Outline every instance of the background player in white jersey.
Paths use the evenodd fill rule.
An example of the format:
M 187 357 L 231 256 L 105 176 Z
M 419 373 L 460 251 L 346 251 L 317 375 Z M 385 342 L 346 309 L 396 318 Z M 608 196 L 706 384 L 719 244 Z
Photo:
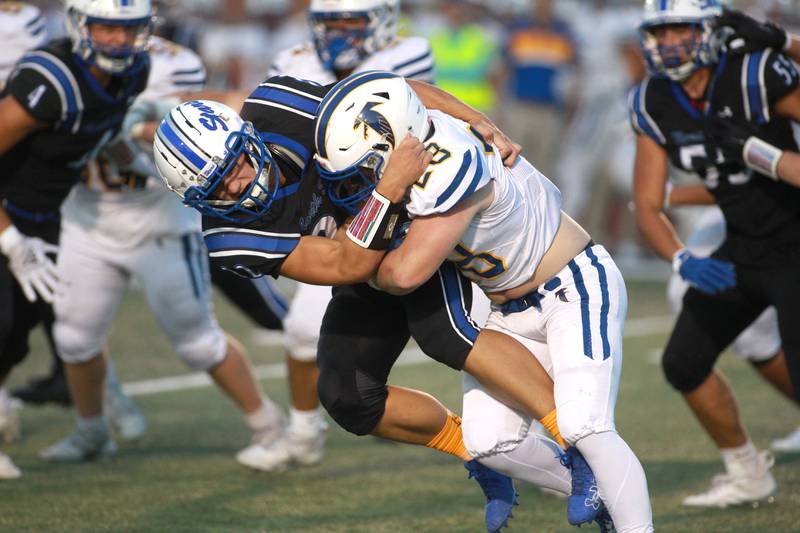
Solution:
M 286 75 L 326 85 L 339 81 L 352 73 L 373 70 L 389 70 L 405 77 L 427 82 L 433 82 L 433 59 L 428 41 L 421 37 L 396 37 L 399 0 L 312 0 L 308 11 L 313 39 L 277 53 L 269 75 Z M 299 283 L 284 323 L 289 382 L 293 406 L 290 413 L 287 444 L 292 451 L 300 447 L 315 447 L 321 459 L 324 443 L 324 424 L 316 388 L 318 370 L 316 365 L 317 345 L 324 312 L 331 297 L 331 288 Z
M 561 198 L 558 189 L 522 157 L 511 169 L 505 168 L 493 149 L 467 124 L 435 110 L 429 113 L 402 79 L 387 73 L 382 77 L 352 77 L 330 92 L 321 103 L 315 128 L 316 156 L 321 175 L 332 182 L 330 192 L 335 198 L 372 188 L 398 141 L 409 135 L 420 140 L 433 155 L 425 173 L 412 188 L 407 208 L 412 220 L 403 244 L 386 256 L 378 271 L 377 285 L 394 294 L 404 294 L 426 282 L 445 260 L 449 260 L 485 291 L 493 303 L 486 328 L 509 334 L 529 348 L 553 378 L 559 430 L 564 439 L 582 452 L 596 476 L 599 491 L 619 531 L 652 531 L 652 517 L 645 474 L 638 460 L 616 431 L 613 414 L 622 362 L 622 328 L 628 303 L 623 279 L 605 248 L 595 245 L 584 230 L 560 210 Z M 552 448 L 541 444 L 541 436 L 528 432 L 530 418 L 497 401 L 477 383 L 469 383 L 464 402 L 464 440 L 469 452 L 490 467 L 514 477 L 541 483 L 543 475 L 536 469 L 556 461 Z M 562 479 L 552 487 L 563 491 L 569 473 L 550 467 L 548 476 Z
M 102 379 L 104 375 L 104 358 L 99 354 L 125 290 L 134 276 L 140 281 L 149 305 L 182 361 L 193 370 L 206 370 L 215 382 L 239 406 L 253 432 L 253 443 L 236 456 L 256 463 L 267 445 L 283 431 L 283 415 L 279 407 L 265 397 L 255 381 L 241 345 L 222 331 L 214 315 L 209 290 L 210 285 L 205 247 L 200 232 L 200 218 L 194 210 L 185 209 L 157 178 L 151 178 L 146 163 L 136 172 L 121 171 L 110 153 L 87 164 L 85 182 L 76 186 L 62 207 L 63 221 L 58 265 L 69 285 L 55 301 L 55 337 L 59 354 L 65 362 L 79 421 L 71 435 L 40 453 L 44 459 L 60 461 L 83 460 L 113 451 L 114 446 L 102 413 Z M 149 45 L 152 67 L 147 86 L 125 121 L 130 128 L 156 111 L 162 101 L 173 103 L 175 94 L 202 90 L 206 74 L 200 59 L 193 51 L 157 37 L 151 37 Z

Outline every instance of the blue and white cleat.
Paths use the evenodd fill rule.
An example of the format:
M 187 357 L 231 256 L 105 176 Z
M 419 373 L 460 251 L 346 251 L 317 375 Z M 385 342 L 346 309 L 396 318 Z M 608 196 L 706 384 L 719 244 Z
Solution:
M 595 519 L 596 522 L 599 526 L 599 531 L 602 533 L 616 533 L 616 529 L 614 525 L 613 521 L 607 508 L 603 504 L 601 509 L 598 513 Z
M 595 477 L 589 465 L 576 447 L 570 446 L 560 458 L 561 463 L 571 471 L 572 483 L 572 492 L 567 499 L 567 520 L 572 525 L 577 526 L 594 521 L 604 506 L 600 497 Z
M 469 478 L 474 478 L 480 486 L 487 500 L 485 508 L 485 523 L 489 533 L 497 533 L 507 526 L 509 519 L 513 517 L 513 506 L 517 504 L 517 494 L 514 488 L 512 479 L 485 466 L 474 459 L 464 463 L 465 467 L 469 472 Z

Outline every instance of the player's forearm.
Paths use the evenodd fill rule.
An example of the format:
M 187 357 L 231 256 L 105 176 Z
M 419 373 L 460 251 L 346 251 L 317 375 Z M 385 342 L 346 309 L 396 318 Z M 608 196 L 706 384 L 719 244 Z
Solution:
M 7 228 L 13 224 L 9 215 L 5 208 L 0 204 L 0 234 Z
M 470 123 L 487 118 L 484 114 L 468 105 L 449 93 L 439 88 L 424 82 L 413 80 L 406 80 L 418 96 L 426 108 L 438 110 L 443 112 L 460 120 Z
M 684 186 L 676 186 L 671 189 L 668 203 L 670 206 L 707 205 L 712 205 L 716 202 L 713 196 L 703 185 L 688 185 Z
M 375 281 L 381 289 L 391 294 L 398 295 L 408 294 L 424 283 L 434 273 L 428 272 L 426 277 L 424 273 L 425 265 L 416 265 L 414 259 L 405 253 L 405 245 L 389 253 L 380 264 Z
M 777 165 L 777 172 L 779 179 L 797 187 L 800 187 L 800 153 L 789 151 L 784 151 Z
M 643 207 L 637 204 L 635 212 L 636 214 L 635 218 L 639 229 L 652 249 L 665 260 L 671 261 L 675 253 L 684 246 L 678 237 L 672 224 L 662 211 L 647 207 Z

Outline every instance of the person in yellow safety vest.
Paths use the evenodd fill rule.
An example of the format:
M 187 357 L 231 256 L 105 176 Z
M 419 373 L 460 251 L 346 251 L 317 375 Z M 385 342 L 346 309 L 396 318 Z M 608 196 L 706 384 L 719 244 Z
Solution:
M 487 30 L 472 22 L 474 15 L 478 14 L 482 8 L 467 2 L 461 2 L 454 0 L 444 0 L 442 11 L 447 22 L 447 26 L 429 36 L 436 67 L 436 82 L 438 86 L 456 96 L 471 106 L 491 115 L 496 101 L 496 94 L 498 55 L 499 48 L 494 36 Z

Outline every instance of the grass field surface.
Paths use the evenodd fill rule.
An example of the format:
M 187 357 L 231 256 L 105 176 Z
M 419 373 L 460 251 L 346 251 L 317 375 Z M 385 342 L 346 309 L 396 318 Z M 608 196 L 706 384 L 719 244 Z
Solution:
M 322 465 L 273 474 L 257 474 L 240 467 L 232 456 L 248 443 L 249 432 L 234 406 L 215 388 L 202 387 L 136 397 L 150 424 L 146 437 L 134 443 L 120 443 L 119 455 L 108 461 L 74 465 L 46 464 L 37 458 L 38 451 L 71 431 L 72 413 L 56 407 L 23 409 L 23 440 L 2 447 L 23 471 L 22 479 L 0 482 L 0 532 L 309 532 L 366 533 L 483 532 L 483 497 L 458 460 L 423 448 L 385 443 L 369 438 L 357 438 L 332 425 L 326 457 Z M 719 454 L 691 416 L 680 397 L 667 386 L 657 361 L 669 328 L 662 284 L 631 284 L 624 367 L 617 409 L 618 429 L 643 462 L 648 477 L 657 530 L 683 532 L 800 532 L 800 455 L 778 456 L 774 471 L 780 487 L 776 503 L 756 509 L 746 508 L 723 510 L 681 508 L 680 501 L 687 494 L 705 489 L 712 475 L 722 470 Z M 187 373 L 155 325 L 140 294 L 134 291 L 123 301 L 111 338 L 112 353 L 123 383 Z M 735 388 L 744 417 L 757 447 L 765 447 L 771 439 L 782 436 L 800 424 L 800 411 L 764 384 L 748 365 L 726 354 L 720 364 Z M 517 508 L 510 532 L 575 531 L 566 523 L 564 501 L 519 483 L 521 505 Z M 391 382 L 428 391 L 455 410 L 460 410 L 460 375 L 432 362 L 396 367 Z M 222 325 L 245 342 L 255 365 L 280 364 L 284 355 L 279 347 L 258 347 L 249 342 L 250 324 L 221 300 L 216 304 Z M 32 355 L 11 377 L 12 386 L 45 371 L 49 362 L 39 333 L 32 341 Z M 282 378 L 261 381 L 268 394 L 286 406 L 288 389 Z

